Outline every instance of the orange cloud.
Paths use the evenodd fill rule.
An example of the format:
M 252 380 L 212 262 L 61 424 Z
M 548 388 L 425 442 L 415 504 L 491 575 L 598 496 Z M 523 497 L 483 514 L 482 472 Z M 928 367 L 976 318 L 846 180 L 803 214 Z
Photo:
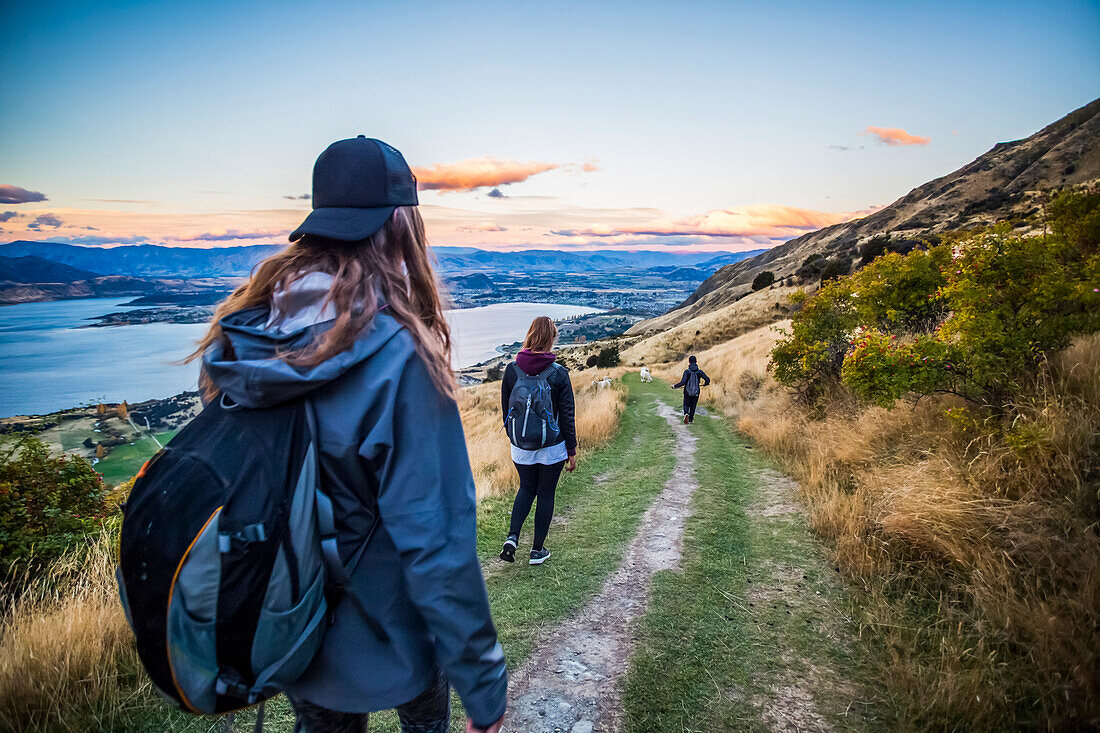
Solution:
M 903 146 L 918 145 L 925 146 L 932 142 L 930 138 L 911 134 L 900 128 L 888 128 L 869 126 L 859 134 L 877 137 L 880 142 L 886 145 L 893 146 Z
M 790 237 L 864 216 L 871 212 L 825 212 L 778 205 L 755 205 L 744 207 L 709 211 L 702 214 L 669 220 L 657 220 L 643 224 L 622 226 L 600 225 L 579 229 L 553 231 L 555 235 L 569 237 L 678 236 L 735 237 L 755 237 L 778 238 Z
M 440 163 L 427 168 L 414 168 L 413 171 L 417 178 L 419 188 L 423 190 L 467 191 L 522 182 L 534 175 L 559 168 L 559 164 L 540 162 L 525 162 L 510 160 L 501 160 L 491 156 L 485 156 L 449 163 Z

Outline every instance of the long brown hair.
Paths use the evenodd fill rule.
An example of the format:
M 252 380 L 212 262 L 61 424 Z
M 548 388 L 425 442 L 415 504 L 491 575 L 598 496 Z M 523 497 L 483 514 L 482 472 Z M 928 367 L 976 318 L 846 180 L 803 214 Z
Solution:
M 230 349 L 219 322 L 222 318 L 241 309 L 268 304 L 276 290 L 283 289 L 313 271 L 331 274 L 333 281 L 325 300 L 337 314 L 334 324 L 318 339 L 301 349 L 277 354 L 279 358 L 296 367 L 313 367 L 349 348 L 369 326 L 378 311 L 380 295 L 391 315 L 411 333 L 417 350 L 441 394 L 454 397 L 455 384 L 451 363 L 451 338 L 429 253 L 423 221 L 416 207 L 398 207 L 382 229 L 367 239 L 354 242 L 337 241 L 309 234 L 258 264 L 249 279 L 217 307 L 209 329 L 187 361 L 199 358 L 211 345 L 220 342 Z M 219 390 L 203 372 L 199 383 L 208 399 L 216 396 Z
M 534 319 L 529 328 L 523 345 L 524 349 L 540 352 L 552 352 L 554 342 L 557 336 L 558 331 L 552 320 L 546 316 L 539 316 Z

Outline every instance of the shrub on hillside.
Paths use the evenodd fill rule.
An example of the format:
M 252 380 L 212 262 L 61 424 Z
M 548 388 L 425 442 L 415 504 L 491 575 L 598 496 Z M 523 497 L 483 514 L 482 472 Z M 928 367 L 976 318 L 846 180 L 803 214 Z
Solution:
M 1038 372 L 1048 355 L 1069 345 L 1072 336 L 1100 331 L 1100 194 L 1063 193 L 1051 205 L 1050 235 L 1022 238 L 1006 226 L 961 235 L 949 243 L 904 255 L 886 254 L 853 275 L 827 284 L 805 301 L 788 334 L 774 349 L 772 365 L 777 380 L 813 400 L 840 379 L 859 396 L 886 407 L 907 394 L 952 393 L 1000 412 Z
M 773 284 L 775 280 L 774 272 L 769 271 L 764 271 L 756 275 L 756 276 L 752 282 L 751 287 L 753 291 L 757 291 L 767 287 Z
M 84 541 L 91 532 L 101 526 L 107 512 L 106 503 L 107 489 L 101 478 L 82 457 L 52 455 L 42 441 L 27 437 L 0 451 L 0 573 L 6 573 L 17 563 L 45 563 Z
M 870 263 L 887 252 L 890 239 L 888 235 L 882 234 L 871 238 L 862 245 L 859 249 L 861 267 Z
M 796 274 L 797 277 L 808 280 L 817 278 L 826 262 L 825 258 L 820 253 L 815 253 L 810 255 L 804 260 Z
M 609 368 L 617 366 L 620 362 L 619 346 L 613 345 L 604 348 L 599 352 L 595 366 L 598 368 Z
M 844 257 L 828 261 L 822 270 L 820 275 L 822 282 L 833 280 L 848 274 L 851 268 L 850 261 Z

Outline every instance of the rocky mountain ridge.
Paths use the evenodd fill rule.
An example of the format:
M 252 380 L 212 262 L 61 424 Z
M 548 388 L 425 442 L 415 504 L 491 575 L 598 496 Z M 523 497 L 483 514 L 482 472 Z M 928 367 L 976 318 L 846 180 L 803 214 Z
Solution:
M 1100 180 L 1100 99 L 1094 100 L 1025 139 L 1000 143 L 962 168 L 915 188 L 900 199 L 866 217 L 811 232 L 745 260 L 720 268 L 678 307 L 661 316 L 638 323 L 628 332 L 634 334 L 671 328 L 694 317 L 720 308 L 750 294 L 754 277 L 769 270 L 780 285 L 795 284 L 799 270 L 816 254 L 824 262 L 830 260 L 847 267 L 858 261 L 860 245 L 879 234 L 899 238 L 914 238 L 1008 220 L 1018 227 L 1029 230 L 1039 225 L 1038 215 L 1050 192 L 1059 188 L 1096 185 Z

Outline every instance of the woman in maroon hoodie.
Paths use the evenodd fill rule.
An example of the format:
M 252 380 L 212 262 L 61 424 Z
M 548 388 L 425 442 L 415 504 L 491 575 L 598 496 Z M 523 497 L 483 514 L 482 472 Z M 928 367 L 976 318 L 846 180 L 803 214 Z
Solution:
M 512 447 L 512 458 L 520 477 L 520 486 L 513 507 L 509 533 L 499 557 L 508 562 L 514 562 L 520 532 L 533 504 L 537 501 L 533 544 L 529 563 L 533 565 L 542 564 L 550 555 L 544 544 L 553 514 L 556 486 L 563 468 L 572 472 L 576 465 L 576 438 L 574 398 L 568 370 L 557 361 L 552 349 L 558 330 L 548 317 L 542 316 L 532 321 L 521 351 L 505 370 L 502 383 L 502 412 Z

